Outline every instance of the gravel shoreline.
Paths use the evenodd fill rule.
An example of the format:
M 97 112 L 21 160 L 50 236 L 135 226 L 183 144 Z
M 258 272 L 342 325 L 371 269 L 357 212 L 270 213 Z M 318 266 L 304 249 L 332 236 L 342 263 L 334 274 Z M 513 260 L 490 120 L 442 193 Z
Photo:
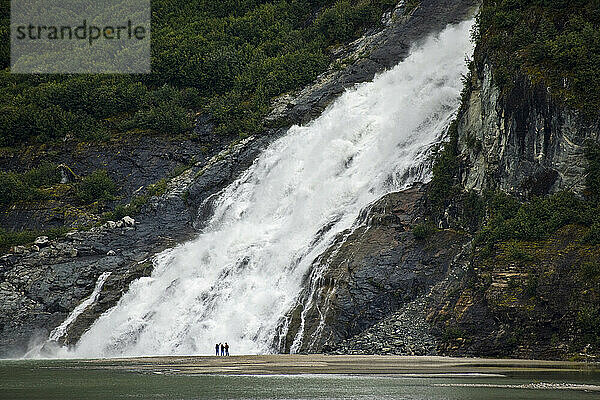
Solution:
M 507 373 L 524 371 L 537 372 L 577 371 L 600 372 L 600 364 L 593 363 L 505 359 L 457 358 L 430 356 L 423 357 L 356 355 L 262 355 L 260 356 L 242 356 L 220 357 L 208 356 L 186 357 L 160 357 L 88 360 L 83 361 L 85 367 L 103 369 L 119 369 L 145 373 L 170 374 L 264 375 L 332 374 L 349 375 L 406 376 L 420 375 L 427 376 L 450 376 L 479 374 L 490 375 L 502 375 Z

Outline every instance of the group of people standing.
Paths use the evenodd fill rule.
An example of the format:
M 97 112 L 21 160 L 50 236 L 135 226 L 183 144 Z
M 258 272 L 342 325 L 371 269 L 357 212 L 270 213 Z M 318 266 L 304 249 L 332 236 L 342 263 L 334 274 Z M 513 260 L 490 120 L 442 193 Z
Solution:
M 227 342 L 223 343 L 225 344 L 221 343 L 215 345 L 215 350 L 216 356 L 229 356 L 229 346 Z

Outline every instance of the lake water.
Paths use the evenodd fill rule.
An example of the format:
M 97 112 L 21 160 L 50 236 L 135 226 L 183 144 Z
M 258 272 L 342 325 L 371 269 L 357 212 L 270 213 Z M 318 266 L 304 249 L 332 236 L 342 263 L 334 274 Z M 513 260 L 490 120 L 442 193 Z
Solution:
M 122 369 L 99 369 L 80 361 L 0 361 L 0 400 L 103 399 L 331 399 L 409 399 L 413 400 L 496 399 L 600 399 L 600 374 L 596 372 L 563 371 L 559 372 L 511 372 L 500 375 L 413 376 L 408 375 L 391 377 L 325 375 L 271 376 L 230 376 L 169 374 Z

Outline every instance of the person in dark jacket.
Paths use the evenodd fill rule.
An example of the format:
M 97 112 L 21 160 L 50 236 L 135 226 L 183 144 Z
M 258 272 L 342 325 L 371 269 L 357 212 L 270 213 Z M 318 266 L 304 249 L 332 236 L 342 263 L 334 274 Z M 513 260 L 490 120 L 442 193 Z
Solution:
M 225 348 L 225 355 L 228 356 L 229 356 L 229 346 L 227 342 L 226 341 L 224 346 Z
M 225 348 L 224 344 L 221 344 L 220 347 L 221 352 L 221 356 L 224 356 L 225 354 Z
M 219 356 L 219 352 L 220 344 L 216 344 L 215 347 L 216 356 Z

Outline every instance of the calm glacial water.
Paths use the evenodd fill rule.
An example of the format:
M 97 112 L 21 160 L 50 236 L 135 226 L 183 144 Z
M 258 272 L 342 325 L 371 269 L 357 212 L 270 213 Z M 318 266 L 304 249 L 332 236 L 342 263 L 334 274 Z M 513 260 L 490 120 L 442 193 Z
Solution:
M 418 377 L 381 377 L 308 375 L 300 376 L 223 376 L 161 375 L 123 370 L 94 369 L 78 361 L 0 361 L 0 400 L 103 399 L 327 399 L 409 399 L 413 400 L 494 399 L 600 399 L 600 376 L 599 372 L 523 373 L 512 372 L 504 376 Z

